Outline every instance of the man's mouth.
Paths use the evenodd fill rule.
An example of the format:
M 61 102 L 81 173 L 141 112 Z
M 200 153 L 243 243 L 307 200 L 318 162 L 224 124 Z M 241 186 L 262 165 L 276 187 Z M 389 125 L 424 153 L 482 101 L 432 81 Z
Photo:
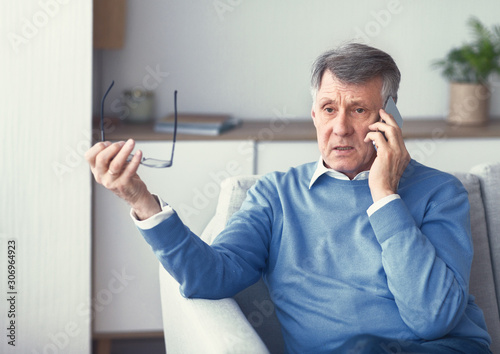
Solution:
M 335 149 L 334 150 L 342 151 L 351 150 L 354 148 L 350 146 L 337 146 L 333 148 Z

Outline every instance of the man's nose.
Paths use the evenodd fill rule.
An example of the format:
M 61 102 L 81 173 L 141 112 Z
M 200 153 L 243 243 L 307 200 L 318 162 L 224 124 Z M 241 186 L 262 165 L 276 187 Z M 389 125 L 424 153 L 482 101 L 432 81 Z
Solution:
M 351 134 L 352 134 L 353 130 L 348 114 L 343 110 L 341 110 L 333 121 L 334 126 L 333 127 L 333 131 L 336 135 L 341 136 L 347 136 Z

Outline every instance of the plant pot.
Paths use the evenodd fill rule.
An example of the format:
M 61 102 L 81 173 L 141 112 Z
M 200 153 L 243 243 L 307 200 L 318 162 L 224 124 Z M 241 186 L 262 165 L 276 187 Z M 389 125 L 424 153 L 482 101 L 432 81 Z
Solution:
M 489 119 L 489 103 L 491 94 L 488 85 L 467 83 L 460 83 L 452 82 L 450 85 L 450 99 L 449 114 L 447 120 L 448 123 L 456 125 L 473 126 L 486 125 Z

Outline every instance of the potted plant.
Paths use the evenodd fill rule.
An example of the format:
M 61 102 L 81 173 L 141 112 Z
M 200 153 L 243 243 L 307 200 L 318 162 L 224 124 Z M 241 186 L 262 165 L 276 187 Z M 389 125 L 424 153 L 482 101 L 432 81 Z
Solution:
M 488 80 L 493 73 L 500 73 L 500 26 L 496 25 L 490 29 L 485 26 L 476 18 L 472 17 L 468 21 L 468 25 L 472 31 L 473 41 L 465 44 L 448 52 L 445 58 L 434 62 L 433 66 L 440 69 L 443 76 L 450 81 L 450 102 L 448 120 L 450 124 L 471 125 L 482 125 L 488 123 L 489 113 L 490 88 Z

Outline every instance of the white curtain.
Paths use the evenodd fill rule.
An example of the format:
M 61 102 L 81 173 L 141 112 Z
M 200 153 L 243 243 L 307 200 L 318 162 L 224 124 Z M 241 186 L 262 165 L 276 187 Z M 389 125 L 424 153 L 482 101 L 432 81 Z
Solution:
M 90 304 L 91 244 L 91 186 L 88 168 L 82 155 L 90 145 L 91 127 L 92 2 L 63 0 L 18 0 L 0 2 L 0 102 L 1 106 L 0 131 L 0 318 L 0 353 L 90 353 L 91 308 Z

